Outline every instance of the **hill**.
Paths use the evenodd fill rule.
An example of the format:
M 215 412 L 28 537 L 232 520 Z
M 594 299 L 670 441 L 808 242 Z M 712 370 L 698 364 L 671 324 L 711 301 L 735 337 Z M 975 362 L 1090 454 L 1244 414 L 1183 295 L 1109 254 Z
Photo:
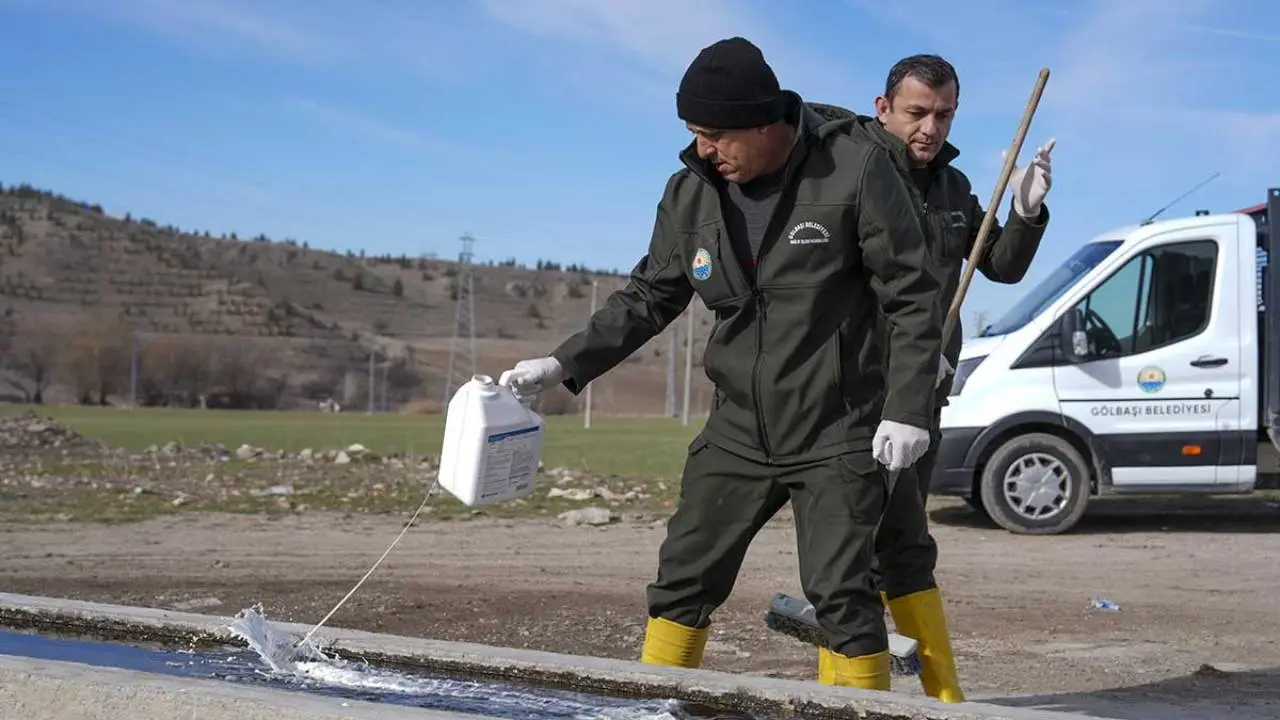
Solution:
M 187 231 L 146 218 L 110 217 L 98 206 L 23 185 L 0 187 L 0 389 L 13 402 L 127 403 L 134 383 L 132 357 L 138 356 L 136 387 L 141 404 L 175 406 L 300 407 L 332 398 L 348 408 L 364 409 L 369 401 L 370 357 L 375 359 L 373 399 L 379 409 L 430 409 L 443 399 L 456 309 L 458 262 L 426 257 L 366 257 L 311 248 L 304 242 L 213 235 L 206 231 Z M 544 354 L 583 324 L 589 313 L 592 282 L 597 283 L 599 303 L 627 281 L 625 274 L 593 272 L 541 262 L 532 269 L 512 262 L 472 264 L 477 371 L 497 375 L 520 359 Z M 670 334 L 686 327 L 684 317 L 595 386 L 595 411 L 604 414 L 660 414 L 665 411 Z M 711 324 L 709 312 L 696 301 L 693 411 L 706 411 L 711 387 L 699 368 L 703 342 Z M 576 412 L 580 404 L 561 391 L 543 399 L 544 413 Z M 678 348 L 677 371 L 682 372 L 684 350 Z

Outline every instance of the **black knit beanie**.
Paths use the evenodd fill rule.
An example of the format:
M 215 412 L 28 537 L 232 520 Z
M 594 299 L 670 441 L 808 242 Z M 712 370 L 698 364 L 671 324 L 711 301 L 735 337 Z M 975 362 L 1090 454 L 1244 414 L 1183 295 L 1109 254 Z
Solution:
M 710 129 L 724 130 L 760 127 L 782 120 L 785 116 L 785 102 L 777 78 L 758 47 L 741 36 L 719 41 L 703 49 L 693 61 L 682 78 L 676 97 L 678 115 L 683 121 Z

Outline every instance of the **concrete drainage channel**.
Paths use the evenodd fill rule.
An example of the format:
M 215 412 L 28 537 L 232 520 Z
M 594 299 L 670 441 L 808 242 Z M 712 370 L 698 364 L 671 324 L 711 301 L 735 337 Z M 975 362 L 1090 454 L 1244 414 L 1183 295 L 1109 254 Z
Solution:
M 39 669 L 62 667 L 63 675 L 77 665 L 91 676 L 106 668 L 153 680 L 164 679 L 173 687 L 188 687 L 193 680 L 222 681 L 224 688 L 239 687 L 270 691 L 293 690 L 333 700 L 339 709 L 349 709 L 352 703 L 377 702 L 380 706 L 431 711 L 427 716 L 483 717 L 540 720 L 598 717 L 609 720 L 643 720 L 666 717 L 669 702 L 604 697 L 569 691 L 528 688 L 517 685 L 426 675 L 414 675 L 358 666 L 345 667 L 328 663 L 313 663 L 309 672 L 271 673 L 255 653 L 236 648 L 177 650 L 151 644 L 136 644 L 51 636 L 42 634 L 0 631 L 0 650 L 11 657 L 9 668 L 34 673 Z M 63 690 L 56 693 L 62 703 Z M 296 700 L 296 691 L 288 699 Z
M 270 718 L 428 719 L 543 718 L 699 718 L 770 720 L 822 718 L 872 720 L 1097 720 L 1089 716 L 971 703 L 947 706 L 927 698 L 827 687 L 816 683 L 647 665 L 634 662 L 377 634 L 333 628 L 322 631 L 326 653 L 361 662 L 399 680 L 371 689 L 274 678 L 229 628 L 232 618 L 0 593 L 0 707 L 18 708 L 24 720 L 153 719 L 194 716 L 200 720 Z M 309 626 L 272 622 L 279 630 L 301 637 Z

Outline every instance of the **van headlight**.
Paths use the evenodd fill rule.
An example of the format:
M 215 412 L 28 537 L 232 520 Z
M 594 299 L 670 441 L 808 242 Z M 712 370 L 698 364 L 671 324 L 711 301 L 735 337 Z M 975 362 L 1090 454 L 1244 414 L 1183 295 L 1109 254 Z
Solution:
M 986 356 L 979 356 L 960 360 L 955 371 L 949 396 L 958 396 L 961 392 L 965 383 L 974 370 L 979 366 Z

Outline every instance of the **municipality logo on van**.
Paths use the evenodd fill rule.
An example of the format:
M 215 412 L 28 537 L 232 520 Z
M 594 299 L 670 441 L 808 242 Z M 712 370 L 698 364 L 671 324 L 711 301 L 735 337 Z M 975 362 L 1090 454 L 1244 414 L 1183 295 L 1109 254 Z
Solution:
M 1138 385 L 1141 390 L 1147 393 L 1153 393 L 1157 392 L 1163 388 L 1166 382 L 1166 377 L 1164 371 L 1158 367 L 1151 366 L 1141 369 L 1138 375 Z

